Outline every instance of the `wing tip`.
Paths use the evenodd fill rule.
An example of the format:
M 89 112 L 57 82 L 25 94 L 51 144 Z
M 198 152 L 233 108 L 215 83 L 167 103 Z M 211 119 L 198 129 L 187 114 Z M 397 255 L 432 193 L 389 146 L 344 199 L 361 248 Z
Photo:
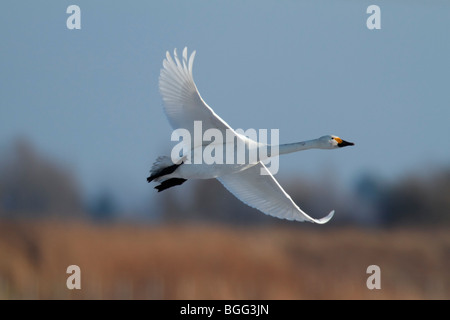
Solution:
M 326 223 L 334 216 L 335 210 L 332 210 L 328 215 L 322 218 L 318 219 L 314 219 L 313 222 L 319 224 L 324 224 Z

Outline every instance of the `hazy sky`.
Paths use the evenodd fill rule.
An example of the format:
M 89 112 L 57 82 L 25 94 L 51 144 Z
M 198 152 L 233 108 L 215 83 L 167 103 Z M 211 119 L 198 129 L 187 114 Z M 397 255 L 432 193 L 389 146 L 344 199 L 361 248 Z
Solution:
M 281 142 L 293 142 L 333 134 L 356 143 L 355 147 L 331 151 L 314 150 L 284 156 L 280 161 L 279 179 L 281 184 L 290 177 L 318 178 L 325 172 L 346 187 L 362 173 L 368 172 L 392 179 L 414 171 L 425 172 L 435 167 L 448 165 L 450 161 L 450 90 L 448 77 L 450 72 L 450 1 L 108 1 L 4 1 L 0 13 L 0 148 L 4 149 L 16 136 L 26 137 L 42 152 L 64 163 L 74 171 L 88 196 L 103 188 L 115 193 L 123 205 L 132 206 L 155 193 L 145 180 L 149 169 L 156 156 L 169 152 L 171 129 L 162 110 L 162 100 L 158 91 L 158 76 L 166 50 L 187 48 L 197 50 L 194 77 L 200 92 L 208 104 L 234 128 L 279 129 Z M 70 30 L 66 28 L 67 6 L 75 4 L 81 8 L 81 30 Z M 381 7 L 381 30 L 368 30 L 366 8 L 373 3 Z

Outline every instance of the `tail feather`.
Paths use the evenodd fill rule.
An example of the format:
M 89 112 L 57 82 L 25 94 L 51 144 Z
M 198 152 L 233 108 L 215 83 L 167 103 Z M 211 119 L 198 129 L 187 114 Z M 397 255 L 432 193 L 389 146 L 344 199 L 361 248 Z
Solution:
M 182 164 L 183 163 L 178 164 L 174 164 L 171 159 L 170 157 L 165 156 L 161 156 L 157 158 L 157 159 L 154 163 L 150 171 L 150 175 L 147 179 L 147 182 L 150 182 L 156 179 L 156 182 L 160 177 L 173 173 L 178 167 L 178 166 Z
M 153 175 L 160 171 L 164 168 L 174 165 L 171 158 L 167 156 L 159 156 L 154 162 L 150 171 L 151 175 Z

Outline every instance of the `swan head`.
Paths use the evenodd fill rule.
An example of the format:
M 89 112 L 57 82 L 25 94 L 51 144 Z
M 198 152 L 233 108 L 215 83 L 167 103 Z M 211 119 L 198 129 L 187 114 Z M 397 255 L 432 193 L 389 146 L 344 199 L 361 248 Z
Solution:
M 355 144 L 354 143 L 346 141 L 336 136 L 332 135 L 327 135 L 319 138 L 320 143 L 322 144 L 325 149 L 331 149 L 344 147 L 348 146 L 352 146 Z

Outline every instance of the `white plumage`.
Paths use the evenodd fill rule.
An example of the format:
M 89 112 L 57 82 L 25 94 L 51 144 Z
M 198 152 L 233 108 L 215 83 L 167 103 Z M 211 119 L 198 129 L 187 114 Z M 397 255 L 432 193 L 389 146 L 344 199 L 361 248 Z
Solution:
M 192 69 L 196 51 L 192 52 L 188 61 L 187 52 L 187 48 L 184 47 L 182 61 L 178 59 L 176 48 L 174 52 L 174 60 L 167 51 L 166 58 L 163 62 L 163 68 L 161 71 L 159 81 L 159 87 L 164 103 L 164 109 L 170 124 L 174 129 L 183 128 L 189 130 L 193 135 L 193 129 L 194 121 L 202 121 L 203 131 L 212 128 L 216 128 L 222 131 L 225 136 L 225 129 L 233 129 L 213 111 L 205 102 L 201 97 L 194 82 L 192 73 Z
M 255 163 L 235 164 L 183 164 L 184 158 L 174 162 L 168 157 L 159 157 L 152 168 L 150 177 L 147 178 L 148 182 L 155 181 L 163 183 L 156 187 L 159 191 L 181 184 L 188 179 L 205 179 L 216 178 L 234 195 L 244 203 L 261 211 L 266 214 L 280 218 L 299 221 L 307 221 L 322 224 L 330 220 L 334 213 L 334 209 L 326 217 L 319 219 L 314 219 L 301 210 L 279 184 L 262 162 L 267 159 L 259 158 Z M 194 121 L 202 121 L 202 130 L 213 129 L 218 129 L 225 138 L 227 130 L 244 144 L 247 150 L 263 146 L 257 142 L 237 133 L 207 105 L 200 95 L 195 84 L 192 73 L 195 51 L 188 57 L 187 48 L 184 49 L 180 60 L 175 49 L 173 59 L 168 51 L 160 74 L 159 87 L 164 103 L 164 110 L 171 125 L 174 129 L 184 128 L 194 135 Z M 326 135 L 318 139 L 278 146 L 280 155 L 312 148 L 329 149 L 354 145 L 335 136 Z M 189 146 L 193 152 L 205 147 L 196 143 Z

